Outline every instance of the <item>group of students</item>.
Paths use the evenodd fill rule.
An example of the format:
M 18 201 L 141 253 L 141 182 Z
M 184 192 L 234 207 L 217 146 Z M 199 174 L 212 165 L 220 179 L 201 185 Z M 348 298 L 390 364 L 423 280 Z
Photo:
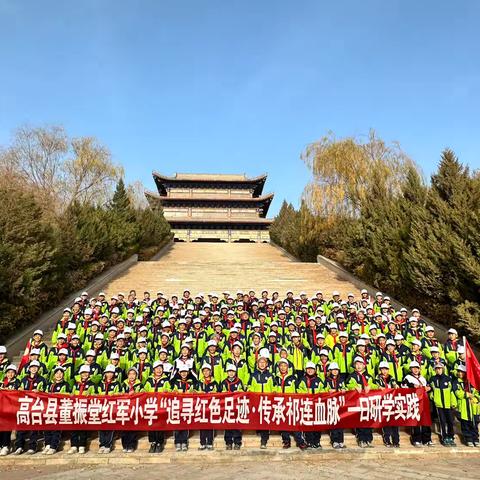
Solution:
M 448 340 L 443 344 L 437 340 L 434 328 L 426 324 L 418 309 L 395 311 L 388 298 L 378 291 L 372 298 L 367 290 L 362 290 L 358 299 L 351 292 L 343 299 L 336 290 L 328 300 L 319 290 L 310 299 L 304 291 L 297 296 L 289 290 L 283 299 L 275 292 L 262 291 L 257 298 L 255 291 L 191 296 L 190 290 L 168 298 L 160 291 L 153 299 L 147 291 L 140 300 L 133 289 L 126 297 L 122 292 L 108 299 L 104 292 L 91 299 L 86 291 L 63 314 L 55 326 L 49 348 L 41 330 L 35 330 L 18 367 L 9 361 L 5 347 L 0 346 L 0 389 L 35 391 L 81 395 L 111 395 L 144 392 L 208 393 L 246 391 L 268 393 L 316 393 L 355 390 L 365 392 L 375 389 L 410 387 L 423 387 L 429 394 L 432 418 L 439 423 L 441 444 L 454 447 L 454 422 L 458 418 L 465 446 L 479 447 L 478 423 L 480 394 L 466 379 L 465 350 L 455 329 L 448 329 Z M 36 454 L 40 437 L 44 435 L 44 454 L 53 455 L 59 450 L 61 439 L 60 431 L 18 431 L 12 449 L 11 432 L 0 432 L 0 455 Z M 300 449 L 321 449 L 321 431 L 291 431 L 281 433 L 284 448 L 291 448 L 291 437 Z M 430 426 L 411 428 L 411 442 L 416 447 L 433 445 Z M 88 432 L 77 430 L 70 433 L 70 454 L 86 453 Z M 148 431 L 151 453 L 163 452 L 166 435 L 163 430 Z M 400 447 L 399 427 L 386 426 L 381 430 L 386 447 Z M 227 450 L 241 449 L 242 431 L 225 429 L 224 438 Z M 115 432 L 102 430 L 99 434 L 99 453 L 108 454 L 112 450 Z M 373 431 L 369 428 L 356 428 L 355 433 L 359 448 L 372 447 Z M 135 451 L 138 432 L 122 431 L 121 438 L 124 453 Z M 345 449 L 343 429 L 333 429 L 325 433 L 334 449 Z M 173 433 L 176 451 L 187 451 L 189 430 L 178 430 Z M 214 430 L 200 430 L 200 450 L 213 450 Z M 270 432 L 260 430 L 260 448 L 266 448 Z

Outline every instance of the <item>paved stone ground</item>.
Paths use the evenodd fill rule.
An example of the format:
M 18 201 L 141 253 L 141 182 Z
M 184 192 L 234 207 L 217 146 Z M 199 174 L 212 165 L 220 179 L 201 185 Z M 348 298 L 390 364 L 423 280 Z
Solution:
M 197 464 L 175 464 L 165 465 L 159 464 L 134 467 L 130 466 L 91 466 L 65 471 L 65 466 L 21 467 L 6 467 L 1 470 L 2 478 L 12 480 L 34 479 L 39 480 L 61 480 L 73 478 L 77 480 L 127 480 L 135 476 L 135 480 L 149 480 L 156 478 L 199 480 L 219 480 L 236 478 L 252 480 L 263 480 L 267 478 L 278 480 L 316 480 L 327 477 L 333 479 L 340 478 L 344 480 L 361 478 L 385 480 L 389 478 L 396 480 L 411 479 L 480 479 L 480 457 L 456 458 L 449 457 L 443 460 L 433 460 L 427 456 L 404 459 L 400 462 L 389 459 L 379 460 L 356 464 L 352 462 L 335 460 L 322 462 L 309 460 L 270 464 L 261 462 L 257 463 L 223 465 L 203 463 Z

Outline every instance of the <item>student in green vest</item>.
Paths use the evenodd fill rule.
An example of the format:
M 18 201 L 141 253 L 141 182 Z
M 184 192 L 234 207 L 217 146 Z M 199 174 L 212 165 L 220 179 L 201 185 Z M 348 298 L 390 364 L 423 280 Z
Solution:
M 19 390 L 23 390 L 33 392 L 42 392 L 46 390 L 47 382 L 43 376 L 39 375 L 40 363 L 38 360 L 33 360 L 28 363 L 28 373 L 20 380 Z M 17 432 L 15 443 L 15 450 L 14 455 L 19 455 L 23 453 L 25 447 L 28 443 L 28 449 L 25 453 L 29 455 L 35 454 L 37 450 L 38 439 L 41 432 L 35 430 L 33 431 L 28 431 L 22 430 Z
M 441 444 L 447 447 L 455 447 L 453 426 L 454 418 L 454 409 L 456 406 L 456 398 L 453 391 L 452 381 L 449 376 L 444 373 L 445 365 L 439 361 L 434 368 L 435 374 L 430 380 L 430 385 L 432 389 L 431 394 L 436 409 L 441 430 Z
M 47 387 L 46 392 L 50 393 L 61 394 L 70 393 L 70 386 L 65 379 L 65 367 L 58 365 L 52 369 L 52 379 Z M 45 455 L 52 455 L 57 452 L 61 438 L 61 431 L 57 430 L 44 431 L 45 446 L 42 452 Z
M 312 362 L 307 362 L 305 366 L 305 375 L 300 379 L 297 390 L 298 393 L 316 394 L 325 391 L 325 385 L 322 379 L 317 374 L 317 366 Z M 320 443 L 321 437 L 321 431 L 309 431 L 304 433 L 305 440 L 306 444 L 309 449 L 318 449 L 322 448 Z
M 180 364 L 177 373 L 170 383 L 172 392 L 180 394 L 195 393 L 196 382 L 193 377 L 187 364 Z M 175 430 L 174 435 L 175 447 L 177 452 L 181 451 L 186 452 L 188 449 L 188 444 L 189 430 Z
M 11 364 L 6 366 L 4 370 L 5 374 L 4 378 L 0 382 L 0 390 L 18 390 L 20 386 L 20 381 L 17 377 L 17 365 Z M 11 431 L 0 431 L 0 456 L 4 456 L 8 455 L 10 451 L 11 441 Z
M 357 356 L 354 360 L 354 371 L 348 378 L 346 383 L 348 390 L 355 390 L 359 393 L 367 393 L 371 390 L 378 388 L 374 382 L 372 376 L 367 372 L 364 357 Z M 373 437 L 373 428 L 357 428 L 355 431 L 359 447 L 363 448 L 372 447 Z
M 270 355 L 268 349 L 262 349 L 260 350 L 255 370 L 251 374 L 248 391 L 258 393 L 274 393 L 274 383 L 273 376 L 267 368 Z M 267 430 L 263 430 L 258 432 L 261 438 L 261 443 L 260 448 L 266 450 L 270 432 Z
M 310 353 L 309 349 L 303 344 L 301 336 L 297 331 L 293 331 L 291 334 L 292 343 L 288 346 L 289 354 L 289 359 L 293 365 L 294 373 L 298 376 L 302 375 L 303 373 L 305 362 L 308 360 Z
M 209 364 L 211 368 L 211 373 L 214 379 L 218 384 L 222 381 L 225 376 L 223 365 L 223 361 L 222 356 L 218 349 L 217 341 L 212 339 L 207 342 L 207 350 L 204 356 L 200 360 L 201 365 L 205 364 Z M 203 368 L 200 371 L 199 379 L 203 381 Z
M 297 392 L 297 382 L 298 380 L 295 375 L 289 374 L 289 362 L 285 359 L 280 359 L 278 362 L 278 372 L 275 376 L 274 381 L 275 393 L 288 394 Z M 292 434 L 298 447 L 302 450 L 308 447 L 307 446 L 303 437 L 302 432 L 298 431 L 289 432 L 287 431 L 282 431 L 281 434 L 284 450 L 291 447 L 291 441 L 290 436 Z
M 220 387 L 216 380 L 215 380 L 213 376 L 212 367 L 210 363 L 204 363 L 201 368 L 201 378 L 199 382 L 197 382 L 196 390 L 201 393 L 210 394 L 216 393 L 220 391 Z M 200 432 L 200 445 L 199 450 L 213 450 L 214 430 L 212 429 L 205 430 L 201 429 Z
M 333 359 L 338 366 L 341 374 L 344 379 L 352 370 L 352 363 L 353 349 L 349 342 L 349 338 L 347 332 L 341 331 L 339 334 L 339 342 L 335 345 L 333 349 L 332 354 Z
M 339 365 L 335 362 L 331 362 L 328 367 L 329 373 L 325 381 L 325 391 L 334 393 L 346 390 L 345 383 L 345 377 L 340 373 L 340 369 Z M 342 449 L 346 448 L 344 441 L 344 429 L 333 429 L 329 431 L 331 443 L 334 449 Z
M 107 396 L 111 396 L 120 393 L 121 387 L 119 381 L 115 379 L 115 367 L 110 364 L 105 367 L 103 377 L 103 381 L 100 382 L 98 386 L 98 394 Z M 111 430 L 99 430 L 99 454 L 109 454 L 112 450 L 115 431 Z
M 465 443 L 468 447 L 480 447 L 478 428 L 475 422 L 475 418 L 478 414 L 480 395 L 478 391 L 471 385 L 466 376 L 466 367 L 463 365 L 459 365 L 457 369 L 458 378 L 453 383 L 455 395 L 457 399 L 457 409 L 460 419 L 461 432 Z
M 82 365 L 79 370 L 79 375 L 78 379 L 73 385 L 71 393 L 74 395 L 94 395 L 96 392 L 96 387 L 94 383 L 90 381 L 90 367 L 87 365 Z M 86 449 L 88 433 L 87 431 L 76 430 L 71 433 L 71 447 L 67 453 L 72 454 L 78 453 L 81 454 L 86 454 Z
M 399 388 L 399 384 L 391 374 L 392 365 L 388 361 L 384 360 L 379 363 L 379 374 L 376 379 L 376 383 L 380 389 Z M 389 447 L 399 448 L 400 444 L 399 431 L 399 427 L 393 426 L 385 426 L 382 430 L 382 435 L 385 447 Z
M 124 394 L 131 395 L 138 393 L 142 390 L 143 385 L 139 378 L 138 372 L 135 367 L 131 367 L 127 372 L 127 379 L 123 382 L 121 386 L 121 390 Z M 127 430 L 121 432 L 121 440 L 124 453 L 133 453 L 137 446 L 137 431 Z
M 169 382 L 170 378 L 169 374 L 165 370 L 165 365 L 160 361 L 158 360 L 153 363 L 153 370 L 151 376 L 147 379 L 143 388 L 145 392 L 158 392 L 162 393 L 171 391 L 171 387 Z M 164 430 L 149 430 L 148 435 L 150 446 L 149 453 L 160 453 L 164 450 L 165 440 Z
M 220 388 L 222 392 L 231 393 L 245 391 L 245 385 L 237 374 L 237 369 L 235 365 L 231 363 L 227 363 L 226 366 L 227 378 L 221 383 Z M 224 438 L 227 450 L 233 450 L 231 449 L 240 450 L 242 443 L 242 430 L 225 429 L 224 434 Z

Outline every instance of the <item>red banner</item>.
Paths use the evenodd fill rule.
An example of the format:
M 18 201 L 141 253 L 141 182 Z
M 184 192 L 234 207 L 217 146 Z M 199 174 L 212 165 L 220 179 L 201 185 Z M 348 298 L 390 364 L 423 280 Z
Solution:
M 302 394 L 265 394 L 245 392 L 210 394 L 143 393 L 131 395 L 99 396 L 80 396 L 19 391 L 0 391 L 0 430 L 137 430 L 222 429 L 303 431 L 324 430 L 335 428 L 379 428 L 385 426 L 411 426 L 431 424 L 428 396 L 423 388 L 415 389 L 394 389 L 376 390 L 360 394 L 355 391 L 310 395 Z
M 480 390 L 480 365 L 468 341 L 464 337 L 464 342 L 466 358 L 466 363 L 467 377 L 468 381 L 472 384 L 475 389 Z

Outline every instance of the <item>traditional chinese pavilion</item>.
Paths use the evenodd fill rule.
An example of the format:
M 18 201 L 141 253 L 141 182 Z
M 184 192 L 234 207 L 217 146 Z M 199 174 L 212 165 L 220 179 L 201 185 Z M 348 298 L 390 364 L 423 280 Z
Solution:
M 262 194 L 267 175 L 249 178 L 241 174 L 176 174 L 172 178 L 153 171 L 153 176 L 158 193 L 146 192 L 146 196 L 152 208 L 159 206 L 163 208 L 164 214 L 171 226 L 177 241 L 214 241 L 237 242 L 242 241 L 269 242 L 268 229 L 272 221 L 266 216 L 274 194 Z

